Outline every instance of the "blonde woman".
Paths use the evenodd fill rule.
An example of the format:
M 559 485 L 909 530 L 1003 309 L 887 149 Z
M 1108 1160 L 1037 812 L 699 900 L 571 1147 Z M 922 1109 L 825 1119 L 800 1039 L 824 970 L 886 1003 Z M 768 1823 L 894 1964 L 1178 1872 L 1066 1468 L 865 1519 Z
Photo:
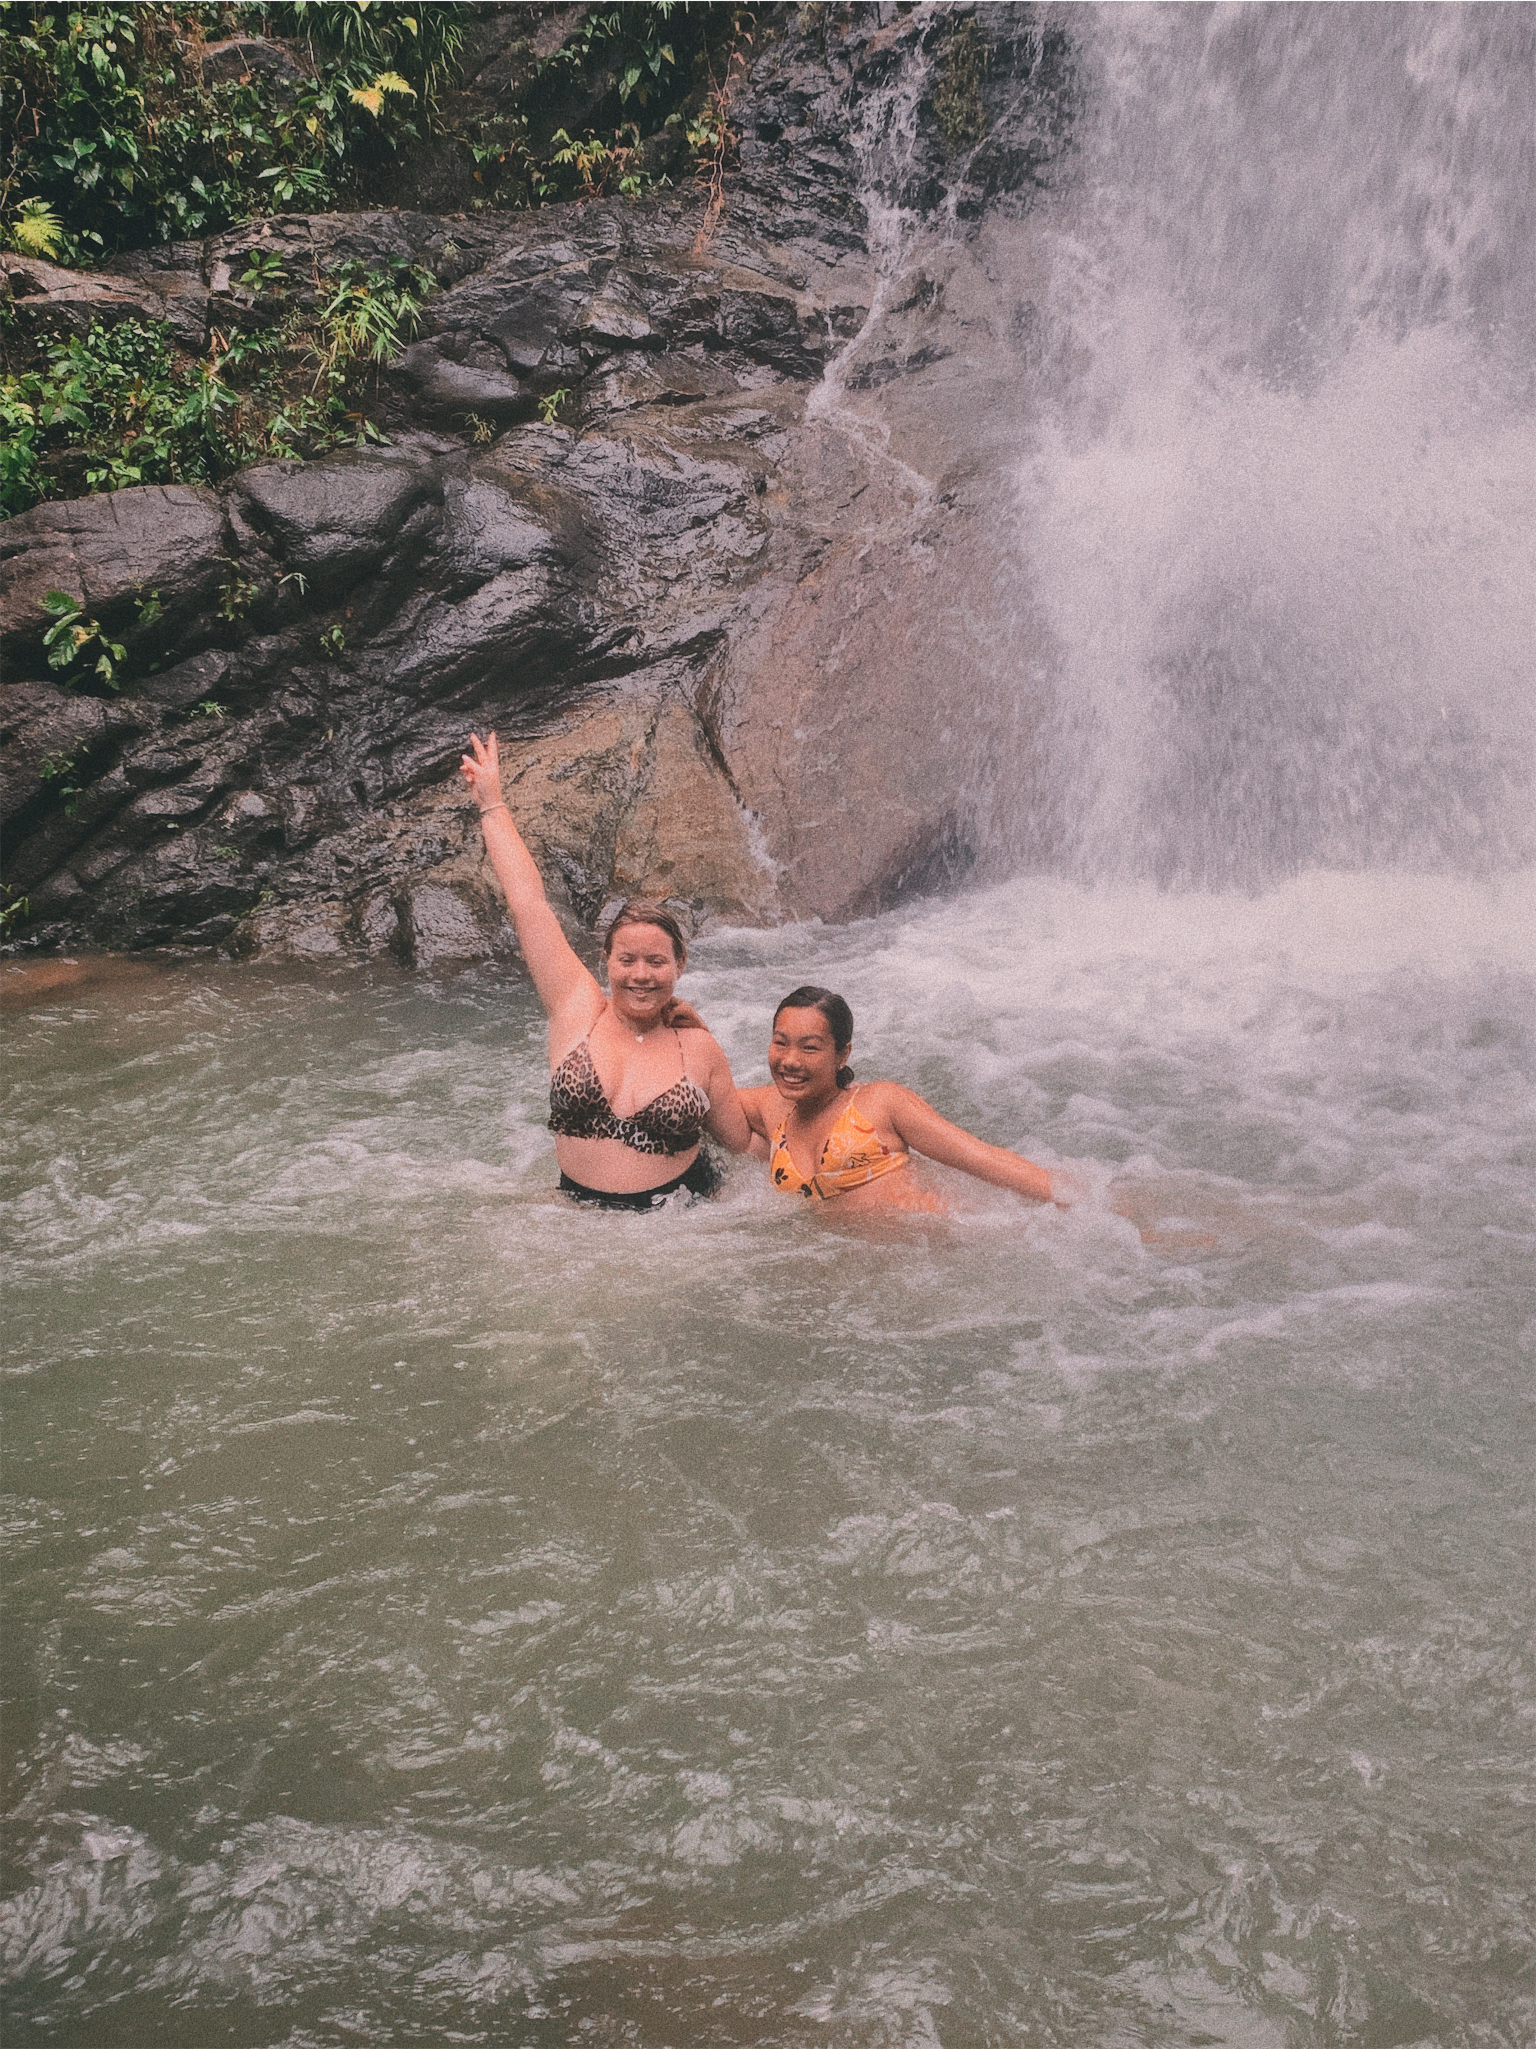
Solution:
M 701 1145 L 706 1132 L 734 1153 L 748 1150 L 752 1136 L 723 1051 L 673 992 L 686 963 L 686 941 L 677 920 L 662 905 L 635 900 L 621 906 L 603 940 L 607 992 L 575 954 L 549 904 L 541 877 L 503 796 L 496 734 L 483 740 L 473 734 L 460 770 L 479 811 L 487 852 L 509 910 L 524 958 L 546 1014 L 551 1075 L 549 1127 L 555 1136 L 561 1190 L 575 1202 L 605 1209 L 650 1211 L 675 1194 L 708 1195 L 715 1185 L 714 1169 Z

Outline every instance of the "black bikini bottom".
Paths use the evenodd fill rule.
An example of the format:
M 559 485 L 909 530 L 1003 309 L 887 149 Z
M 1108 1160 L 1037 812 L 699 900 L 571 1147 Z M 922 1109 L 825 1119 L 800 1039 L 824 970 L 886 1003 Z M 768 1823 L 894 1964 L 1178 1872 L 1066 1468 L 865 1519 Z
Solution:
M 562 1172 L 559 1179 L 559 1190 L 578 1205 L 617 1211 L 647 1211 L 660 1207 L 665 1198 L 682 1189 L 694 1196 L 705 1197 L 712 1195 L 720 1185 L 721 1177 L 714 1161 L 702 1150 L 684 1173 L 659 1186 L 636 1192 L 598 1191 L 579 1184 Z

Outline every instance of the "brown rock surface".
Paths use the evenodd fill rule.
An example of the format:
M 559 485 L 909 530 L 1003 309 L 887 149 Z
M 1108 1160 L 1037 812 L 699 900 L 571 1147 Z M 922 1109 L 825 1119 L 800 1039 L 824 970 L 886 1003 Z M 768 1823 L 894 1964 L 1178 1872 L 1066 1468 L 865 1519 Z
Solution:
M 344 258 L 426 262 L 444 284 L 378 400 L 391 446 L 251 469 L 214 493 L 169 486 L 39 507 L 0 528 L 0 647 L 7 658 L 0 752 L 10 886 L 30 896 L 30 942 L 396 956 L 425 967 L 511 945 L 455 771 L 469 728 L 501 732 L 509 799 L 574 930 L 623 894 L 662 894 L 702 924 L 859 916 L 953 880 L 971 863 L 1005 753 L 988 699 L 998 637 L 1014 630 L 996 596 L 993 505 L 1016 453 L 1010 387 L 1020 360 L 997 336 L 1027 330 L 1027 309 L 997 305 L 979 225 L 958 233 L 943 206 L 983 216 L 992 199 L 948 170 L 922 99 L 908 157 L 895 161 L 869 108 L 894 104 L 943 21 L 869 12 L 864 26 L 786 35 L 763 52 L 740 110 L 743 141 L 724 216 L 710 226 L 698 191 L 459 221 L 409 211 L 271 221 L 208 242 L 123 260 L 108 287 L 238 300 L 246 323 L 262 315 L 230 282 L 250 246 L 282 250 L 301 272 Z M 119 696 L 46 670 L 39 599 L 50 587 L 75 593 L 128 650 Z M 1030 108 L 1031 16 L 997 8 L 999 106 Z M 38 766 L 63 746 L 87 784 L 66 808 Z M 871 211 L 901 203 L 898 242 L 871 233 Z M 554 391 L 572 393 L 556 426 L 532 417 Z M 157 589 L 163 616 L 143 630 L 137 600 Z

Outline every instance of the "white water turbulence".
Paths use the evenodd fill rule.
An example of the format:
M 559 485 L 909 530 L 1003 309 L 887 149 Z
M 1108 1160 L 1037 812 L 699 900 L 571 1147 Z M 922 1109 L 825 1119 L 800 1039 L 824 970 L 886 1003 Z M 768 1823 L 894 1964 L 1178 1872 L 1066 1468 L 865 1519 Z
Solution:
M 129 963 L 8 1018 L 0 1996 L 6 2049 L 1526 2049 L 1533 2042 L 1531 1370 L 1536 1355 L 1536 891 L 1525 814 L 1530 782 L 1530 9 L 1070 10 L 1082 108 L 1070 162 L 1008 233 L 987 224 L 976 274 L 1009 301 L 1001 253 L 1028 256 L 1029 413 L 1021 424 L 991 395 L 971 446 L 939 451 L 995 495 L 1006 577 L 981 564 L 968 646 L 992 662 L 1045 769 L 997 775 L 979 877 L 968 891 L 837 930 L 810 925 L 705 938 L 682 986 L 754 1083 L 775 1002 L 808 979 L 844 991 L 858 1020 L 855 1064 L 909 1082 L 964 1126 L 1058 1168 L 1080 1199 L 1035 1210 L 980 1185 L 888 1234 L 809 1214 L 740 1163 L 717 1201 L 655 1216 L 591 1216 L 555 1193 L 542 1019 L 523 979 L 486 966 L 436 984 L 393 972 Z M 894 421 L 890 459 L 917 466 L 960 431 L 965 358 L 936 369 L 946 409 L 899 418 L 906 382 L 833 385 L 824 416 Z M 891 223 L 890 264 L 925 261 L 916 224 Z
M 705 940 L 686 983 L 745 1079 L 758 1079 L 770 1006 L 804 975 L 848 991 L 866 1072 L 905 1075 L 960 1122 L 1072 1169 L 1088 1199 L 1062 1213 L 973 1189 L 954 1223 L 883 1239 L 807 1216 L 744 1164 L 716 1203 L 652 1218 L 573 1214 L 554 1193 L 541 1022 L 526 987 L 485 970 L 443 985 L 189 969 L 51 1002 L 14 1020 L 3 1198 L 7 1238 L 4 2039 L 140 2049 L 395 2049 L 398 2043 L 949 2046 L 1520 2049 L 1532 2039 L 1530 1417 L 1536 1118 L 1531 894 L 1475 882 L 1313 876 L 1252 899 L 1016 882 L 844 930 L 797 928 Z
M 1036 367 L 1047 389 L 1022 491 L 1027 581 L 1039 595 L 1051 648 L 1054 781 L 1066 798 L 1019 822 L 1020 850 L 1084 873 L 1245 888 L 1316 865 L 1490 871 L 1530 859 L 1535 841 L 1536 401 L 1531 343 L 1536 327 L 1536 13 L 1529 8 L 1361 7 L 1073 10 L 1086 102 L 1072 178 L 1048 210 L 1036 258 L 1050 275 Z

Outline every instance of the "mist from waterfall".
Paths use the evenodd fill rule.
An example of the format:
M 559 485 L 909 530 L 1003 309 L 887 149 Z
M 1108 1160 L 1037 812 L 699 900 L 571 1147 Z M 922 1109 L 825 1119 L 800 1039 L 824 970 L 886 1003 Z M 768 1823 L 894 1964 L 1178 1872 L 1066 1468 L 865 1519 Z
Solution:
M 860 1077 L 904 1080 L 960 1125 L 1060 1170 L 1071 1204 L 1041 1207 L 935 1167 L 955 1210 L 874 1229 L 780 1194 L 744 1159 L 714 1201 L 631 1216 L 572 1210 L 555 1191 L 544 1014 L 519 971 L 104 960 L 16 1007 L 0 1193 L 7 1285 L 0 1997 L 13 2039 L 148 2049 L 395 2049 L 404 2042 L 717 2049 L 1512 2048 L 1532 2040 L 1530 1416 L 1536 1119 L 1536 870 L 1529 858 L 1532 444 L 1528 10 L 1067 8 L 1074 113 L 1044 189 L 971 223 L 915 197 L 916 90 L 944 59 L 944 9 L 895 13 L 861 123 L 880 290 L 808 412 L 857 475 L 828 540 L 867 570 L 828 587 L 809 635 L 831 706 L 852 664 L 935 701 L 933 746 L 889 712 L 859 805 L 911 797 L 976 846 L 967 886 L 862 917 L 702 933 L 684 983 L 745 1086 L 761 1082 L 774 1006 L 804 981 L 847 995 Z M 812 738 L 845 771 L 853 719 Z
M 1004 826 L 1015 863 L 1093 878 L 1252 888 L 1319 865 L 1488 873 L 1531 859 L 1536 432 L 1530 350 L 1536 280 L 1535 14 L 1524 8 L 1071 9 L 1082 104 L 1075 149 L 1025 246 L 1041 311 L 1023 361 L 1031 439 L 1018 482 L 1020 612 L 1010 653 L 1015 687 L 1046 706 L 1021 804 Z

